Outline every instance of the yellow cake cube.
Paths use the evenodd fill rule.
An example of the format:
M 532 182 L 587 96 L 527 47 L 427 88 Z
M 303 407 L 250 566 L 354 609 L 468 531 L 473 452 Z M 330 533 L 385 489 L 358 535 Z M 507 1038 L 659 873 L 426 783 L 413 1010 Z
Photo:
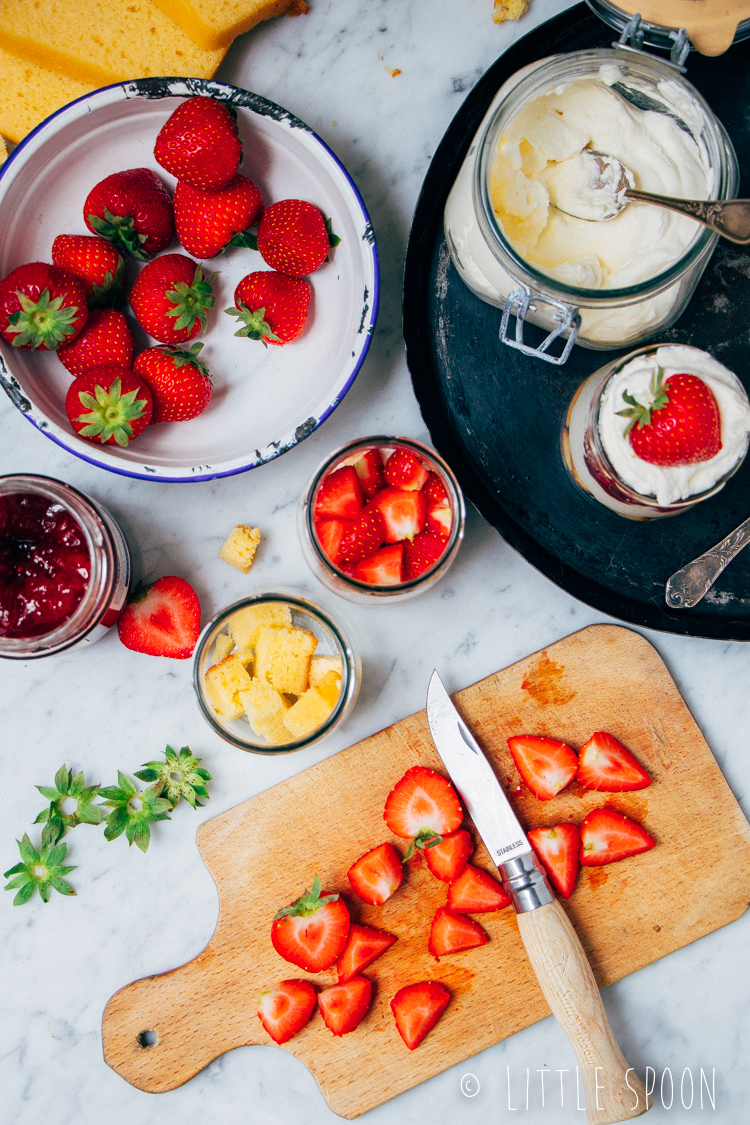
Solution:
M 218 663 L 233 650 L 234 645 L 233 639 L 226 633 L 220 633 L 216 638 L 214 644 L 214 662 Z
M 206 49 L 228 47 L 234 38 L 250 29 L 260 22 L 288 11 L 295 16 L 308 8 L 306 4 L 299 5 L 299 0 L 222 0 L 221 4 L 214 0 L 154 0 L 155 4 L 165 12 L 197 45 Z
M 341 677 L 336 670 L 331 670 L 314 686 L 314 690 L 317 690 L 330 706 L 333 707 L 337 701 L 341 690 Z
M 260 541 L 260 528 L 251 528 L 244 525 L 237 525 L 230 534 L 219 551 L 219 557 L 247 575 L 253 564 L 256 551 Z
M 207 692 L 218 715 L 227 720 L 237 719 L 243 712 L 244 708 L 238 694 L 248 689 L 252 681 L 247 671 L 236 655 L 227 655 L 218 663 L 212 666 L 206 671 L 204 679 Z
M 342 662 L 341 658 L 337 656 L 322 655 L 317 654 L 313 656 L 310 667 L 309 684 L 312 687 L 316 686 L 331 672 L 335 672 L 338 682 L 338 687 L 340 691 L 342 675 Z
M 301 695 L 308 689 L 310 663 L 317 644 L 317 639 L 313 633 L 307 630 L 295 628 L 272 628 L 264 625 L 259 630 L 255 647 L 256 675 L 265 680 L 279 691 L 295 695 Z
M 492 16 L 493 21 L 497 23 L 505 22 L 507 20 L 517 21 L 524 14 L 528 7 L 528 0 L 494 0 L 494 8 Z
M 279 744 L 290 740 L 289 732 L 282 721 L 290 706 L 290 702 L 266 681 L 256 677 L 252 679 L 249 688 L 241 692 L 239 697 L 250 724 L 257 735 L 267 739 L 269 743 Z
M 325 697 L 319 687 L 310 689 L 303 693 L 284 715 L 283 722 L 288 731 L 297 739 L 303 737 L 319 728 L 332 712 L 338 692 L 332 701 Z
M 228 624 L 230 633 L 236 645 L 238 658 L 244 663 L 252 659 L 259 631 L 262 626 L 292 628 L 292 619 L 290 607 L 285 602 L 269 602 L 264 604 L 248 606 L 234 613 L 230 618 Z

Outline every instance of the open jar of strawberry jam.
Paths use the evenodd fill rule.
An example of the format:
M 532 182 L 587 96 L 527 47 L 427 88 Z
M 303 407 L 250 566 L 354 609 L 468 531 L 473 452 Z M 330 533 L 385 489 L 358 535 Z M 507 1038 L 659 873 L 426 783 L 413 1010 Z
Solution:
M 13 475 L 0 477 L 0 657 L 23 659 L 38 658 L 96 642 L 116 622 L 126 602 L 130 578 L 129 550 L 121 531 L 107 511 L 90 498 L 63 482 L 37 475 Z

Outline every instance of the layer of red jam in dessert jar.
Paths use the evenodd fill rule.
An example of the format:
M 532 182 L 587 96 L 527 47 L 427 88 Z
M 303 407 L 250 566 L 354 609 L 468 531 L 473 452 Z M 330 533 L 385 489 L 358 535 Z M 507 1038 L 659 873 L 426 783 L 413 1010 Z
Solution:
M 95 501 L 65 483 L 44 476 L 18 474 L 0 477 L 0 657 L 28 659 L 50 655 L 95 642 L 115 624 L 126 602 L 130 578 L 130 559 L 127 544 L 120 530 L 108 512 Z
M 425 591 L 444 575 L 456 555 L 464 533 L 465 507 L 461 490 L 451 469 L 435 452 L 419 442 L 402 437 L 374 436 L 349 443 L 329 456 L 310 479 L 300 500 L 298 524 L 303 552 L 313 572 L 326 587 L 348 600 L 365 604 L 381 599 L 407 599 Z
M 614 512 L 632 519 L 651 519 L 677 514 L 716 494 L 743 463 L 750 438 L 750 402 L 739 377 L 706 352 L 684 344 L 649 345 L 618 359 L 595 372 L 579 388 L 570 405 L 562 436 L 563 456 L 574 481 L 591 496 Z

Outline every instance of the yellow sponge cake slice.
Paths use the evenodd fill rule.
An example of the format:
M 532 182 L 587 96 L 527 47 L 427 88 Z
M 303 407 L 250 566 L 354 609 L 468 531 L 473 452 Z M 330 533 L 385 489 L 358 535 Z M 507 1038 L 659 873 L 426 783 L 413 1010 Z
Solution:
M 17 144 L 45 118 L 63 106 L 95 88 L 92 83 L 82 83 L 65 75 L 53 72 L 0 50 L 0 134 Z
M 228 47 L 235 37 L 249 30 L 262 21 L 279 15 L 287 11 L 294 16 L 307 9 L 307 4 L 300 5 L 299 0 L 154 0 L 155 4 L 175 22 L 190 38 L 197 45 L 207 50 L 214 50 Z

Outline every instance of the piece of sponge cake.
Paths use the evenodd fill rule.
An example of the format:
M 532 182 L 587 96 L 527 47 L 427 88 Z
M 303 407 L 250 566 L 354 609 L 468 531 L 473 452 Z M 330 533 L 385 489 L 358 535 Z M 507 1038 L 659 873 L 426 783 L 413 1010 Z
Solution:
M 80 82 L 63 74 L 59 74 L 0 50 L 0 134 L 17 144 L 34 128 L 48 116 L 65 105 L 95 88 L 93 84 Z
M 288 11 L 290 15 L 297 15 L 307 10 L 307 5 L 296 0 L 154 0 L 155 4 L 175 22 L 197 46 L 207 50 L 214 50 L 228 47 L 235 37 L 249 30 L 260 22 Z

